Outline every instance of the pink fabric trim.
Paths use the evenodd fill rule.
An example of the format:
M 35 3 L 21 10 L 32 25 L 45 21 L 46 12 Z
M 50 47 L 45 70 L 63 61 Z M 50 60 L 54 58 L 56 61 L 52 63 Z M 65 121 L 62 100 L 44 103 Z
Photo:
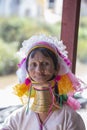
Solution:
M 41 44 L 45 46 L 45 45 L 50 48 L 52 48 L 53 51 L 53 47 L 55 52 L 56 50 L 56 53 L 60 54 L 59 55 L 64 61 L 67 65 L 68 66 L 72 65 L 71 64 L 71 61 L 62 54 L 59 52 L 61 51 L 57 50 L 59 49 L 54 46 L 50 47 L 52 46 L 48 45 L 50 43 L 42 41 L 36 43 L 34 44 L 38 46 L 38 44 Z
M 26 58 L 23 58 L 22 60 L 18 65 L 19 69 L 23 64 L 25 61 L 26 63 Z
M 73 86 L 77 91 L 80 90 L 81 84 L 80 84 L 78 79 L 77 79 L 73 73 L 69 72 L 67 75 L 68 75 L 73 85 Z
M 79 102 L 75 99 L 73 97 L 69 96 L 67 102 L 68 105 L 75 110 L 79 109 L 81 106 Z

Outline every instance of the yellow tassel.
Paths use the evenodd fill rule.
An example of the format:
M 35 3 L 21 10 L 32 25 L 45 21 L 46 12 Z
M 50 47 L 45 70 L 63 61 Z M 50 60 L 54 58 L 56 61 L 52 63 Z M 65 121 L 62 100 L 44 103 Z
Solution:
M 69 92 L 74 92 L 73 84 L 72 83 L 67 75 L 67 74 L 60 77 L 62 78 L 58 81 L 58 85 L 59 95 L 66 94 L 71 93 Z
M 29 90 L 31 85 L 29 85 L 31 84 L 27 85 L 24 83 L 22 84 L 18 84 L 13 88 L 15 95 L 20 96 L 18 97 L 23 97 L 24 95 L 28 97 L 29 95 Z M 35 95 L 35 91 L 32 87 L 31 95 L 29 96 L 34 97 Z
M 14 90 L 14 92 L 17 96 L 22 97 L 29 89 L 30 85 L 31 84 L 27 85 L 25 83 L 23 84 L 18 84 L 13 88 Z

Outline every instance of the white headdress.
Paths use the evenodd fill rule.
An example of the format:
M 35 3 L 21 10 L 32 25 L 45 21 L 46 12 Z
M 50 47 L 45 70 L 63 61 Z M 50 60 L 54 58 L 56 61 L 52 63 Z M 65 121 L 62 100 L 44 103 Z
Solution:
M 35 35 L 30 38 L 31 39 L 25 40 L 22 44 L 22 49 L 21 47 L 19 52 L 17 52 L 21 55 L 20 56 L 24 58 L 27 57 L 28 54 L 32 49 L 33 48 L 36 46 L 40 46 L 49 47 L 47 48 L 51 47 L 57 55 L 58 57 L 58 62 L 60 66 L 60 69 L 58 74 L 61 75 L 68 73 L 70 71 L 69 67 L 71 63 L 70 62 L 68 58 L 68 54 L 67 56 L 68 52 L 66 51 L 66 47 L 63 43 L 63 41 L 57 41 L 59 40 L 55 37 L 49 36 L 43 35 L 45 34 L 41 34 L 39 35 Z M 23 83 L 26 76 L 23 68 L 25 67 L 22 67 L 17 71 L 17 74 L 20 80 L 22 77 L 22 79 Z M 23 74 L 22 72 L 23 69 Z M 24 62 L 23 65 L 24 66 Z M 21 75 L 21 78 L 20 77 Z

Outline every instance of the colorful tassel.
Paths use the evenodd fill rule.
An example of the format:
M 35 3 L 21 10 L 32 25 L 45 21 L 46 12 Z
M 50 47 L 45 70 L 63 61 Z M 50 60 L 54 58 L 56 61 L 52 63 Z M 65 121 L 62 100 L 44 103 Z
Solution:
M 28 96 L 30 94 L 28 94 L 30 90 L 31 82 L 29 78 L 26 78 L 25 82 L 23 83 L 18 84 L 13 87 L 14 92 L 17 96 L 21 97 L 21 100 L 24 95 Z M 32 87 L 31 96 L 32 97 L 36 96 L 35 95 L 35 91 Z
M 31 84 L 27 85 L 24 83 L 22 84 L 18 84 L 12 89 L 14 89 L 14 93 L 18 96 L 21 97 L 29 90 L 30 86 L 30 85 Z

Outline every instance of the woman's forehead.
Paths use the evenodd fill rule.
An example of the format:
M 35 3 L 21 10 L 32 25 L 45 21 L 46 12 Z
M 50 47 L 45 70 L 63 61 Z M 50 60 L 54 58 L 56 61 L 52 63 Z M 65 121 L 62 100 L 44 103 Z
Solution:
M 29 61 L 30 59 L 33 60 L 37 60 L 41 61 L 44 60 L 48 60 L 52 58 L 50 56 L 48 57 L 44 55 L 43 54 L 42 52 L 38 51 L 36 52 L 35 53 L 32 58 L 32 53 L 30 54 Z
M 33 50 L 32 50 L 30 54 L 31 57 L 33 57 L 38 53 L 42 56 L 47 57 L 51 57 L 50 53 L 52 52 L 46 48 L 37 48 Z

